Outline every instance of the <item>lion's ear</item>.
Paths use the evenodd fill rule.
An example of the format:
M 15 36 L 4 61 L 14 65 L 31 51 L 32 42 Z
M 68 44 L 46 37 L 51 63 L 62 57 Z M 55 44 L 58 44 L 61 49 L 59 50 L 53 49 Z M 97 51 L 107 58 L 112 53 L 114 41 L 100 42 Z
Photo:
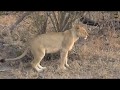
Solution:
M 79 25 L 79 19 L 77 19 L 72 23 L 72 27 L 75 28 L 78 23 Z
M 79 24 L 72 23 L 72 27 L 76 29 L 77 28 L 79 28 Z
M 80 29 L 80 27 L 81 26 L 77 25 L 76 24 L 75 29 L 79 30 L 77 29 Z
M 79 30 L 81 28 L 79 24 L 73 24 L 73 28 L 76 30 Z

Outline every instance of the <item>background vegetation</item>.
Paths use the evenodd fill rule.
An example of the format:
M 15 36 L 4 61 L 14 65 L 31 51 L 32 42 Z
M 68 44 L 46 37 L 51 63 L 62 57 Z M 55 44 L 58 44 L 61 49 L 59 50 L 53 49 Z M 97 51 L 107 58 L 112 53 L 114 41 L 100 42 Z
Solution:
M 88 39 L 86 41 L 82 38 L 79 39 L 76 43 L 71 52 L 69 52 L 69 58 L 68 62 L 70 66 L 71 67 L 67 70 L 62 72 L 59 72 L 55 69 L 57 69 L 57 65 L 59 61 L 59 52 L 57 53 L 51 54 L 47 54 L 42 62 L 42 65 L 47 67 L 47 68 L 44 72 L 38 73 L 31 68 L 30 63 L 33 58 L 32 54 L 28 53 L 25 57 L 17 61 L 11 61 L 4 63 L 5 64 L 0 63 L 0 78 L 40 78 L 38 79 L 45 78 L 120 78 L 120 24 L 120 19 L 119 15 L 120 12 L 114 11 L 115 12 L 101 11 L 58 11 L 54 12 L 54 11 L 25 12 L 14 11 L 12 12 L 1 11 L 0 14 L 0 58 L 9 58 L 16 57 L 23 53 L 23 52 L 25 48 L 25 44 L 28 40 L 37 35 L 43 34 L 44 33 L 48 33 L 52 31 L 58 32 L 62 32 L 71 28 L 72 23 L 77 20 L 77 22 L 81 25 L 85 27 L 90 35 Z

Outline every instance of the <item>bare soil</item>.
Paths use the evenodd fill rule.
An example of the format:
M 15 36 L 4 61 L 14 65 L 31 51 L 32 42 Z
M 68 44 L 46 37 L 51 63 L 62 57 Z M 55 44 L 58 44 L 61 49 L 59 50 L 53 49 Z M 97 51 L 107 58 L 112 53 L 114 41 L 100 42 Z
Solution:
M 47 67 L 47 69 L 39 73 L 34 70 L 30 65 L 30 63 L 33 58 L 30 52 L 28 55 L 21 59 L 16 61 L 11 61 L 3 63 L 0 63 L 0 79 L 91 79 L 93 78 L 98 79 L 96 78 L 103 79 L 116 78 L 120 78 L 120 30 L 109 30 L 106 35 L 107 36 L 99 35 L 92 35 L 92 33 L 86 41 L 81 38 L 80 39 L 75 45 L 72 51 L 69 52 L 69 58 L 68 63 L 70 66 L 67 70 L 61 71 L 60 72 L 57 68 L 59 64 L 59 54 L 55 57 L 49 58 L 49 55 L 45 57 L 41 64 Z M 12 42 L 10 38 L 7 33 L 8 32 L 7 29 L 11 24 L 15 22 L 17 16 L 12 16 L 6 15 L 8 16 L 0 16 L 0 58 L 5 58 L 16 57 L 20 55 L 24 50 L 24 43 L 16 39 L 16 36 L 14 36 L 14 37 L 16 41 Z M 19 26 L 16 28 L 14 33 L 18 33 L 20 36 L 21 40 L 25 39 L 25 41 L 28 34 L 27 32 L 29 32 L 33 33 L 33 28 L 30 23 L 26 22 L 21 22 Z M 20 45 L 10 45 L 10 43 L 13 43 L 16 42 Z M 30 22 L 32 22 L 28 20 L 30 19 L 27 20 Z M 53 56 L 55 55 L 53 54 L 52 54 Z M 26 24 L 26 28 L 25 26 Z

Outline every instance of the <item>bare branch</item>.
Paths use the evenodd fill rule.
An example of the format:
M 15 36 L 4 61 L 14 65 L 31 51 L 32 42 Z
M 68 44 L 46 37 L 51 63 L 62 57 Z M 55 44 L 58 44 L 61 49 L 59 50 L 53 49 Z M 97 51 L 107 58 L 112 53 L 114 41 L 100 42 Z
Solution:
M 71 23 L 71 19 L 70 18 L 62 30 L 63 32 L 65 30 L 67 26 Z
M 23 15 L 19 18 L 18 19 L 13 25 L 9 28 L 11 33 L 12 33 L 12 30 L 22 21 L 25 17 L 31 13 L 32 12 L 25 12 L 27 13 L 23 13 Z
M 61 12 L 63 11 L 58 11 L 58 20 L 59 24 L 60 24 Z
M 68 14 L 65 21 L 63 22 L 64 24 L 63 28 L 62 26 L 62 31 L 64 31 L 69 24 L 71 19 L 70 18 L 70 14 Z
M 57 30 L 58 32 L 59 30 L 59 26 L 58 22 L 57 17 L 54 11 L 52 13 L 56 24 Z
M 45 19 L 41 28 L 42 35 L 44 33 L 46 33 L 46 30 L 48 18 L 48 14 L 45 13 Z
M 62 11 L 58 14 L 60 14 L 59 23 L 60 30 L 62 30 L 62 27 L 64 26 L 62 26 L 64 18 L 65 18 L 64 15 L 65 17 L 65 13 L 66 12 Z
M 54 28 L 55 30 L 56 32 L 57 30 L 55 24 L 50 14 L 48 13 L 47 13 L 51 20 Z
M 68 24 L 67 22 L 68 22 L 70 18 L 70 14 L 68 13 L 66 13 L 64 17 L 64 19 L 61 26 L 61 31 L 65 31 L 64 30 Z M 65 28 L 64 29 L 64 27 L 65 27 Z

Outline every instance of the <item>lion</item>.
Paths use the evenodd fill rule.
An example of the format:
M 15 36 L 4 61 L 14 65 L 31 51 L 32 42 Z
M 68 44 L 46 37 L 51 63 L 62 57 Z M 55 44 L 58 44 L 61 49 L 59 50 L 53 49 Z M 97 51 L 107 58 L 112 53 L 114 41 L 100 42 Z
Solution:
M 84 37 L 82 38 L 87 39 L 88 35 L 88 34 L 85 28 L 79 25 L 80 24 L 75 24 L 75 26 L 74 24 L 70 30 L 63 31 L 65 32 L 52 32 L 39 35 L 35 37 L 28 42 L 27 47 L 23 54 L 15 58 L 3 59 L 1 59 L 1 62 L 13 60 L 17 60 L 20 59 L 26 55 L 29 50 L 30 50 L 34 58 L 31 62 L 31 66 L 37 71 L 39 72 L 45 69 L 47 68 L 40 65 L 41 61 L 47 52 L 48 53 L 54 53 L 58 51 L 60 51 L 60 63 L 59 68 L 65 70 L 68 66 L 69 68 L 68 62 L 67 64 L 68 60 L 68 53 L 72 48 L 73 47 L 75 42 L 80 38 L 78 37 Z

